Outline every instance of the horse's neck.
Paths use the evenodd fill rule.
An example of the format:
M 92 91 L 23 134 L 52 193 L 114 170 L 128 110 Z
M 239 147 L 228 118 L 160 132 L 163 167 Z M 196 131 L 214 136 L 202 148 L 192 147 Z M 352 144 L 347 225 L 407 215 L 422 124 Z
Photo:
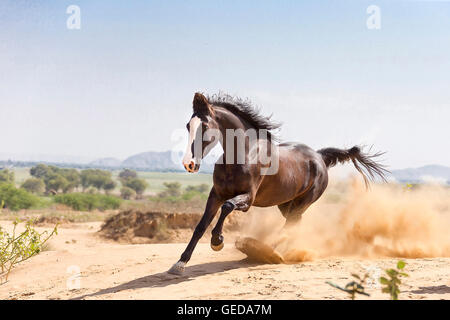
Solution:
M 237 147 L 238 142 L 236 137 L 233 138 L 233 142 L 230 146 L 227 142 L 227 135 L 233 134 L 241 130 L 244 134 L 248 129 L 252 129 L 252 127 L 237 115 L 236 115 L 226 110 L 221 113 L 221 117 L 218 121 L 216 120 L 219 125 L 219 129 L 221 133 L 222 137 L 220 142 L 224 151 L 224 155 L 232 153 L 235 162 L 237 159 Z M 248 149 L 248 139 L 245 139 L 245 156 L 247 159 Z

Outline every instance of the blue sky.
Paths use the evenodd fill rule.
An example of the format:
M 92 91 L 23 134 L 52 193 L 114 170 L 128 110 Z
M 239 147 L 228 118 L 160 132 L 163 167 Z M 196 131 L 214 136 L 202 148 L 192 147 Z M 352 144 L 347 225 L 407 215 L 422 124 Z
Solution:
M 300 141 L 315 148 L 330 146 L 349 147 L 356 143 L 373 144 L 376 149 L 387 150 L 386 161 L 393 169 L 434 163 L 450 165 L 450 152 L 448 148 L 450 109 L 450 2 L 444 1 L 144 1 L 35 1 L 7 0 L 0 3 L 0 106 L 1 117 L 2 153 L 15 155 L 32 154 L 74 155 L 91 159 L 110 156 L 122 159 L 135 153 L 151 150 L 170 150 L 176 143 L 170 139 L 175 130 L 183 129 L 190 116 L 192 96 L 195 91 L 214 93 L 220 90 L 251 99 L 266 113 L 285 123 L 280 135 L 286 140 Z M 73 3 L 81 8 L 81 30 L 68 30 L 66 8 Z M 368 5 L 377 5 L 381 10 L 381 30 L 369 30 L 366 26 Z

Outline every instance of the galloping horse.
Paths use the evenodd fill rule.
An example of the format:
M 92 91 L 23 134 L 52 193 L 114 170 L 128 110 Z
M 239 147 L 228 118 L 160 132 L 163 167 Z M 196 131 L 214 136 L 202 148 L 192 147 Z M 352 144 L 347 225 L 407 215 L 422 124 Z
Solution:
M 277 144 L 277 140 L 272 131 L 281 126 L 262 116 L 248 102 L 225 95 L 206 97 L 200 93 L 195 93 L 193 101 L 193 114 L 187 126 L 190 141 L 182 163 L 187 171 L 193 173 L 198 171 L 202 159 L 219 141 L 222 145 L 224 153 L 215 164 L 213 176 L 213 186 L 209 194 L 204 214 L 195 229 L 191 239 L 179 261 L 172 266 L 168 273 L 180 275 L 184 271 L 186 263 L 190 260 L 193 250 L 220 208 L 221 210 L 216 226 L 212 229 L 211 248 L 217 251 L 223 248 L 222 228 L 226 217 L 234 210 L 247 211 L 251 206 L 266 207 L 277 205 L 286 220 L 286 224 L 296 223 L 308 207 L 322 195 L 328 184 L 328 168 L 340 163 L 351 161 L 364 178 L 366 185 L 377 176 L 385 181 L 386 169 L 372 159 L 381 154 L 364 154 L 358 146 L 347 149 L 326 148 L 316 151 L 303 144 L 297 143 L 285 143 Z M 245 132 L 258 130 L 254 140 L 245 137 L 239 149 L 239 138 L 237 134 L 229 140 L 229 132 Z M 254 150 L 263 150 L 270 156 L 270 162 L 254 161 Z M 268 170 L 272 165 L 277 169 L 273 173 Z M 216 136 L 207 132 L 218 132 Z

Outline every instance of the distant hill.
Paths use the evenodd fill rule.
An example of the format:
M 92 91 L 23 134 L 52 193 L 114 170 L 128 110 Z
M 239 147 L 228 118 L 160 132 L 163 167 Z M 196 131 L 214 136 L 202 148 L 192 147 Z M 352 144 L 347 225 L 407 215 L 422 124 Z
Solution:
M 184 171 L 181 162 L 183 152 L 173 153 L 171 151 L 159 152 L 150 151 L 134 155 L 126 159 L 121 163 L 120 167 L 133 169 L 153 171 Z M 211 157 L 207 156 L 202 163 L 200 168 L 200 172 L 212 172 L 214 166 L 215 160 Z
M 94 167 L 102 167 L 109 168 L 107 167 L 113 168 L 120 167 L 122 163 L 123 162 L 118 159 L 114 158 L 102 158 L 91 162 L 87 165 Z
M 181 164 L 177 164 L 172 161 L 170 151 L 162 152 L 157 152 L 151 151 L 137 154 L 129 157 L 121 163 L 121 167 L 131 168 L 138 169 L 146 169 L 152 171 L 180 170 L 184 170 L 182 169 Z
M 401 182 L 421 182 L 433 180 L 445 182 L 450 185 L 450 167 L 443 166 L 439 165 L 428 165 L 423 167 L 415 168 L 410 168 L 398 170 L 394 170 L 391 175 L 397 180 Z

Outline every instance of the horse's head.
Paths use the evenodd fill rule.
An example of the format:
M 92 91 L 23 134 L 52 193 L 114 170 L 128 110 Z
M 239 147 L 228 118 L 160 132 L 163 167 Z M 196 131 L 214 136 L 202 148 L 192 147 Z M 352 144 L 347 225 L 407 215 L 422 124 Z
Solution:
M 183 165 L 187 171 L 193 173 L 199 170 L 201 161 L 218 142 L 217 138 L 212 139 L 214 130 L 218 130 L 218 125 L 214 118 L 214 112 L 213 108 L 206 97 L 200 93 L 195 93 L 193 101 L 193 113 L 190 120 L 186 126 L 189 133 L 188 143 L 186 152 L 183 158 Z

